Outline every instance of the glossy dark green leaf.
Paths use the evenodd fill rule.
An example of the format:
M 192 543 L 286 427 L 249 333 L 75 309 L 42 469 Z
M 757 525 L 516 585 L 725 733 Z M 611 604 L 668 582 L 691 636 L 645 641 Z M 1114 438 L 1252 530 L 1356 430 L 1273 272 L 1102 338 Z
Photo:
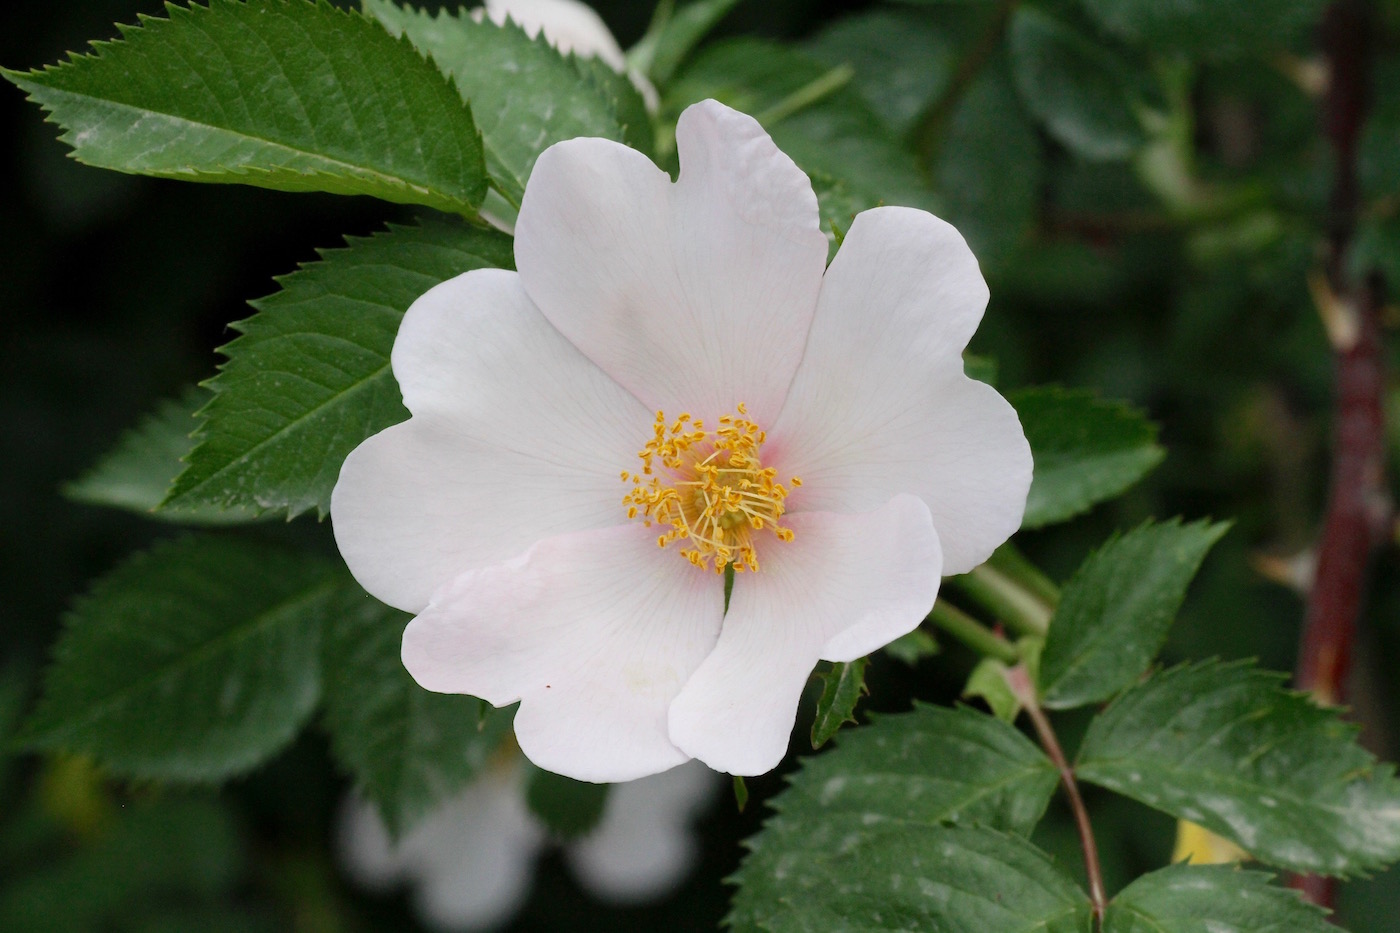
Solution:
M 1298 892 L 1270 884 L 1270 875 L 1226 866 L 1198 866 L 1179 864 L 1144 875 L 1125 888 L 1109 904 L 1102 933 L 1238 933 L 1339 933 L 1339 928 L 1329 923 L 1323 910 L 1304 901 Z
M 1293 870 L 1346 876 L 1373 870 L 1400 857 L 1400 786 L 1390 765 L 1381 765 L 1356 743 L 1356 727 L 1342 720 L 1337 710 L 1318 707 L 1307 696 L 1282 689 L 1283 676 L 1261 671 L 1246 663 L 1206 662 L 1165 671 L 1126 692 L 1092 722 L 1080 750 L 1076 771 L 1082 780 L 1104 786 L 1235 841 L 1259 860 Z
M 337 589 L 337 570 L 329 560 L 264 544 L 206 536 L 192 536 L 161 544 L 133 558 L 98 581 L 70 612 L 45 677 L 43 698 L 18 740 L 31 748 L 91 755 L 116 774 L 175 780 L 213 780 L 241 772 L 261 763 L 291 740 L 311 713 L 320 695 L 319 651 L 322 627 Z
M 1066 520 L 1128 489 L 1161 461 L 1166 452 L 1156 443 L 1157 427 L 1141 413 L 1123 403 L 1100 400 L 1093 392 L 1055 387 L 1037 387 L 1010 393 L 1008 399 L 1018 412 L 1032 450 L 1035 468 L 1022 527 L 1035 528 Z
M 190 525 L 232 524 L 256 520 L 258 512 L 245 508 L 224 509 L 202 504 L 184 509 L 173 507 L 157 509 L 168 493 L 174 480 L 184 468 L 183 460 L 196 445 L 192 435 L 201 422 L 194 414 L 210 400 L 208 391 L 191 388 L 178 399 L 164 400 L 121 438 L 118 444 L 82 477 L 64 488 L 64 494 L 74 501 L 132 511 L 158 520 Z
M 491 710 L 474 697 L 433 693 L 421 688 L 405 670 L 399 656 L 402 633 L 411 616 L 381 604 L 347 581 L 336 595 L 337 612 L 327 628 L 324 645 L 325 693 L 325 722 L 334 756 L 354 777 L 358 791 L 375 804 L 391 833 L 399 834 L 475 777 L 510 732 L 511 713 Z
M 339 10 L 322 0 L 212 0 L 208 6 L 166 6 L 170 19 L 142 17 L 140 27 L 123 27 L 120 41 L 95 43 L 95 52 L 40 71 L 2 73 L 50 113 L 79 162 L 125 172 L 203 182 L 236 182 L 283 190 L 370 195 L 394 202 L 425 205 L 450 212 L 473 213 L 487 191 L 480 135 L 450 83 L 406 44 L 394 40 L 360 15 Z
M 1328 0 L 1171 0 L 1079 0 L 1104 29 L 1124 39 L 1150 48 L 1156 53 L 1182 53 L 1207 57 L 1224 57 L 1284 49 L 1306 37 L 1320 19 Z
M 731 919 L 737 929 L 826 930 L 943 929 L 933 921 L 953 923 L 950 929 L 1021 929 L 1007 923 L 1020 912 L 1040 918 L 1078 916 L 1073 885 L 1061 879 L 1029 845 L 1008 842 L 996 829 L 1027 836 L 1042 815 L 1059 779 L 1053 765 L 1029 740 L 1011 726 L 973 710 L 918 705 L 912 713 L 872 717 L 869 725 L 840 734 L 833 750 L 806 759 L 787 789 L 770 802 L 777 812 L 747 844 L 751 850 L 735 878 L 739 886 Z M 946 835 L 948 822 L 989 827 L 967 836 Z M 995 876 L 1018 896 L 997 908 Z M 950 897 L 950 888 L 964 887 L 965 894 Z M 1049 929 L 1083 929 L 1072 924 Z
M 1206 554 L 1229 527 L 1203 521 L 1184 525 L 1175 520 L 1165 523 L 1145 523 L 1122 537 L 1114 537 L 1085 561 L 1064 588 L 1053 617 L 1040 660 L 1039 685 L 1046 707 L 1070 708 L 1104 700 L 1136 681 L 1145 672 L 1162 646 L 1189 585 Z
M 879 931 L 1035 931 L 1039 933 L 1089 933 L 1092 927 L 1089 901 L 1072 880 L 1041 851 L 1021 837 L 979 827 L 953 827 L 893 820 L 870 820 L 858 814 L 844 813 L 820 820 L 805 838 L 806 848 L 789 850 L 767 872 L 756 872 L 752 855 L 736 876 L 740 886 L 728 922 L 732 930 L 777 933 L 875 933 Z
M 1136 76 L 1130 65 L 1106 47 L 1036 7 L 1020 7 L 1013 16 L 1008 39 L 1011 65 L 1017 88 L 1030 111 L 1059 142 L 1078 155 L 1091 160 L 1125 160 L 1134 154 L 1146 140 L 1132 94 Z
M 290 517 L 311 509 L 324 516 L 344 457 L 365 438 L 407 417 L 388 360 L 398 326 L 409 305 L 432 286 L 473 268 L 513 266 L 511 239 L 498 232 L 427 221 L 420 226 L 395 226 L 373 237 L 349 239 L 347 248 L 322 252 L 322 259 L 278 280 L 283 290 L 251 304 L 261 313 L 232 325 L 241 335 L 220 350 L 229 358 L 209 385 L 215 395 L 200 414 L 204 419 L 195 447 L 163 506 L 184 509 L 199 506 L 285 511 Z
M 844 723 L 855 723 L 855 709 L 861 697 L 869 693 L 865 684 L 865 672 L 870 660 L 864 657 L 851 662 L 833 662 L 828 670 L 818 672 L 823 686 L 818 700 L 810 737 L 813 748 L 820 748 L 836 734 Z
M 484 142 L 487 168 L 517 207 L 537 155 L 554 142 L 579 136 L 599 136 L 621 141 L 624 135 L 609 100 L 586 81 L 579 70 L 538 35 L 534 40 L 512 22 L 500 27 L 485 17 L 479 21 L 465 11 L 441 10 L 436 16 L 386 0 L 363 0 L 364 9 L 394 35 L 404 35 L 454 81 L 464 101 L 468 102 Z
M 526 801 L 530 810 L 557 838 L 568 839 L 584 835 L 596 827 L 602 818 L 608 797 L 609 785 L 583 782 L 537 768 L 532 768 L 526 786 Z

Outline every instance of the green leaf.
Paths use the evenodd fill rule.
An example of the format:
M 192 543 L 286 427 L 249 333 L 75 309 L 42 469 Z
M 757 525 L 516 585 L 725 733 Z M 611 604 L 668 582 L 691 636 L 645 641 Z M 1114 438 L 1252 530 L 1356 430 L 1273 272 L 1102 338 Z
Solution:
M 405 43 L 395 41 L 362 16 L 304 0 L 211 0 L 209 6 L 167 7 L 170 19 L 142 17 L 140 27 L 121 27 L 123 40 L 94 43 L 95 52 L 36 72 L 1 72 L 53 116 L 80 162 L 124 172 L 203 182 L 237 182 L 281 190 L 370 195 L 393 202 L 423 205 L 472 215 L 486 193 L 486 180 L 480 136 L 451 85 Z
M 1138 680 L 1161 647 L 1189 585 L 1207 552 L 1230 526 L 1202 521 L 1183 525 L 1175 520 L 1165 523 L 1147 522 L 1122 537 L 1114 537 L 1085 561 L 1064 588 L 1049 629 L 1040 663 L 1039 683 L 1044 705 L 1053 708 L 1071 708 L 1104 700 Z
M 18 740 L 31 748 L 91 755 L 115 773 L 137 777 L 178 780 L 212 780 L 249 770 L 290 742 L 312 711 L 320 694 L 319 651 L 322 625 L 337 586 L 334 564 L 321 558 L 260 543 L 194 535 L 159 545 L 122 565 L 95 584 L 70 613 L 46 675 L 43 699 Z
M 1272 885 L 1268 874 L 1223 866 L 1199 866 L 1179 864 L 1144 875 L 1125 888 L 1108 905 L 1102 933 L 1215 933 L 1223 930 L 1244 933 L 1339 933 L 1339 928 L 1328 923 L 1325 910 L 1305 902 L 1297 892 Z
M 925 658 L 939 654 L 939 646 L 933 635 L 922 629 L 916 629 L 884 646 L 883 650 L 890 656 L 909 666 L 915 666 Z
M 404 35 L 454 80 L 463 100 L 468 102 L 484 143 L 487 169 L 517 207 L 536 157 L 553 143 L 579 136 L 599 136 L 619 141 L 625 137 L 609 99 L 583 78 L 579 70 L 538 35 L 534 40 L 512 21 L 501 27 L 486 19 L 478 22 L 464 10 L 456 14 L 443 10 L 435 17 L 424 11 L 398 6 L 390 0 L 363 0 L 364 10 L 395 36 Z
M 1100 400 L 1093 392 L 1052 387 L 1036 387 L 1012 393 L 1007 397 L 1018 412 L 1033 454 L 1035 470 L 1022 527 L 1035 528 L 1063 521 L 1087 510 L 1093 505 L 1121 494 L 1160 462 L 1166 452 L 1156 443 L 1157 427 L 1138 411 L 1122 403 Z
M 1355 742 L 1357 728 L 1343 721 L 1336 710 L 1317 707 L 1307 696 L 1281 688 L 1282 676 L 1259 670 L 1246 663 L 1206 662 L 1165 671 L 1124 693 L 1090 724 L 1075 767 L 1080 779 L 1101 785 L 1235 841 L 1259 860 L 1293 870 L 1336 875 L 1363 873 L 1400 858 L 1400 786 L 1390 765 L 1380 765 Z
M 1026 840 L 985 828 L 930 825 L 902 820 L 871 820 L 851 812 L 820 819 L 804 840 L 806 848 L 789 848 L 761 873 L 750 856 L 736 876 L 740 885 L 728 923 L 733 930 L 778 933 L 874 933 L 878 931 L 1022 931 L 1038 933 L 1088 933 L 1092 925 L 1089 900 L 1050 858 Z M 772 844 L 761 835 L 756 845 Z
M 1285 49 L 1306 36 L 1319 21 L 1327 0 L 1171 0 L 1081 0 L 1082 7 L 1106 30 L 1124 39 L 1146 46 L 1159 55 L 1175 53 L 1215 58 Z
M 844 723 L 857 723 L 853 712 L 861 697 L 869 692 L 865 684 L 865 671 L 869 662 L 869 657 L 863 657 L 851 662 L 833 662 L 829 669 L 818 674 L 823 686 L 817 705 L 815 718 L 811 730 L 811 742 L 814 749 L 820 748 L 836 734 Z
M 236 827 L 225 810 L 210 799 L 170 797 L 128 805 L 90 842 L 67 857 L 31 859 L 6 879 L 0 890 L 0 929 L 30 933 L 73 933 L 77 931 L 124 930 L 132 912 L 160 898 L 196 901 L 229 895 L 244 870 L 245 855 Z
M 257 511 L 245 508 L 222 509 L 202 504 L 183 509 L 174 507 L 158 510 L 176 477 L 184 468 L 183 460 L 196 445 L 191 435 L 201 423 L 194 413 L 210 400 L 208 391 L 191 387 L 177 400 L 166 400 L 123 436 L 117 446 L 106 455 L 85 476 L 63 488 L 64 495 L 75 501 L 136 512 L 155 519 L 190 525 L 212 525 L 248 522 L 257 519 Z
M 935 189 L 943 205 L 942 216 L 957 227 L 966 238 L 984 268 L 995 269 L 1010 262 L 1026 240 L 1034 224 L 1044 172 L 1043 145 L 1029 119 L 1023 113 L 1004 61 L 999 56 L 975 80 L 949 116 L 931 166 Z
M 675 10 L 673 14 L 653 26 L 628 54 L 629 63 L 638 68 L 658 85 L 665 85 L 672 79 L 687 57 L 737 4 L 740 0 L 695 0 Z
M 436 284 L 473 268 L 513 266 L 511 239 L 497 232 L 431 221 L 419 226 L 396 226 L 370 238 L 349 238 L 347 248 L 322 253 L 323 259 L 278 280 L 283 290 L 251 305 L 262 313 L 231 326 L 242 334 L 220 350 L 229 358 L 209 386 L 216 394 L 201 413 L 205 420 L 195 447 L 163 506 L 182 509 L 200 506 L 286 511 L 290 517 L 314 508 L 323 517 L 343 460 L 362 440 L 407 417 L 388 359 L 402 315 L 413 301 Z
M 962 695 L 967 698 L 979 698 L 985 701 L 996 718 L 1007 723 L 1013 723 L 1021 711 L 1021 704 L 1011 689 L 1005 677 L 1008 668 L 1005 663 L 994 658 L 983 658 L 973 669 L 968 678 Z
M 932 102 L 944 93 L 964 50 L 957 32 L 925 11 L 882 6 L 830 22 L 804 48 L 812 56 L 832 66 L 846 64 L 856 70 L 852 85 L 887 126 L 901 137 L 909 135 Z
M 610 785 L 582 782 L 538 768 L 531 768 L 526 787 L 526 802 L 531 812 L 555 835 L 563 839 L 577 838 L 593 830 L 602 819 L 607 800 Z
M 710 45 L 687 66 L 667 95 L 667 109 L 677 114 L 684 106 L 711 97 L 760 119 L 779 147 L 805 171 L 839 182 L 852 213 L 884 203 L 931 207 L 934 201 L 915 159 L 889 131 L 855 90 L 839 85 L 808 100 L 807 93 L 832 77 L 832 68 L 787 46 L 752 38 L 741 38 Z M 850 217 L 838 221 L 845 229 Z
M 615 71 L 601 59 L 594 57 L 581 58 L 572 53 L 567 57 L 589 86 L 606 102 L 620 131 L 623 143 L 651 157 L 655 154 L 655 132 L 646 100 L 628 75 Z
M 510 732 L 512 714 L 495 711 L 474 697 L 433 693 L 421 688 L 405 670 L 400 659 L 401 637 L 410 616 L 380 603 L 349 582 L 336 595 L 337 612 L 327 628 L 324 640 L 325 720 L 334 757 L 354 776 L 358 790 L 376 805 L 391 833 L 400 835 L 443 800 L 469 784 Z
M 1059 780 L 1053 764 L 1024 736 L 1009 725 L 967 708 L 950 709 L 919 704 L 910 714 L 872 717 L 870 725 L 844 733 L 830 752 L 805 759 L 786 790 L 771 801 L 777 813 L 748 844 L 751 850 L 735 878 L 740 885 L 731 920 L 739 929 L 852 929 L 836 921 L 842 910 L 851 910 L 853 923 L 888 896 L 889 918 L 914 911 L 907 927 L 855 926 L 860 929 L 942 929 L 931 921 L 922 890 L 947 893 L 946 884 L 958 879 L 977 885 L 998 870 L 996 860 L 1009 846 L 1014 867 L 1037 876 L 1043 858 L 1027 847 L 1017 847 L 990 829 L 1028 835 L 1043 813 Z M 1010 923 L 1011 914 L 976 914 L 985 907 L 975 894 L 957 902 L 975 913 L 948 916 L 990 918 L 987 923 L 966 923 L 957 929 L 984 930 L 1021 929 Z M 982 824 L 988 836 L 942 837 L 947 822 Z M 953 863 L 969 865 L 970 877 L 953 864 L 944 865 L 950 848 L 972 847 Z M 843 901 L 837 891 L 855 892 L 858 887 L 874 898 Z M 797 905 L 810 899 L 815 914 L 804 914 Z M 1062 891 L 1059 880 L 1044 880 L 1048 891 Z M 917 864 L 932 875 L 910 874 Z
M 1146 136 L 1134 109 L 1139 106 L 1132 96 L 1135 74 L 1128 64 L 1109 50 L 1037 8 L 1022 7 L 1014 14 L 1009 33 L 1010 60 L 1018 91 L 1028 108 L 1057 140 L 1077 155 L 1095 161 L 1126 160 L 1145 144 Z

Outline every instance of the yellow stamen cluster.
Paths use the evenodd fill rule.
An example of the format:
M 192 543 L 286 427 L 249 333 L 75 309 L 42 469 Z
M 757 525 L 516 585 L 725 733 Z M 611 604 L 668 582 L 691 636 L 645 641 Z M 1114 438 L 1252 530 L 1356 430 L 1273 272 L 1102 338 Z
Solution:
M 652 438 L 638 454 L 644 465 L 640 473 L 622 471 L 621 478 L 633 487 L 623 499 L 629 518 L 643 517 L 645 524 L 668 527 L 656 540 L 660 548 L 685 538 L 690 542 L 680 553 L 693 564 L 721 573 L 731 563 L 737 571 L 757 571 L 759 567 L 754 541 L 755 533 L 768 529 L 781 541 L 792 541 L 794 532 L 778 524 L 789 489 L 776 481 L 776 470 L 762 467 L 758 453 L 767 435 L 749 418 L 742 402 L 737 407 L 737 415 L 720 417 L 717 429 L 707 432 L 703 423 L 685 412 L 668 425 L 664 412 L 657 411 Z M 800 487 L 801 479 L 792 476 L 789 484 Z

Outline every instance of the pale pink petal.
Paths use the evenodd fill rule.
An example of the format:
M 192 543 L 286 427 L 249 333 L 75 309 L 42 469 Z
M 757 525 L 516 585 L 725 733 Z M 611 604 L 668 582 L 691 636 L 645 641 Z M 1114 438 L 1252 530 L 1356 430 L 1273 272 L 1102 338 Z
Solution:
M 819 658 L 849 659 L 851 646 L 869 651 L 914 629 L 932 608 L 940 580 L 941 558 L 938 538 L 922 500 L 902 494 L 873 512 L 854 514 L 807 512 L 783 517 L 797 537 L 790 543 L 771 542 L 759 552 L 760 572 L 737 574 L 719 642 L 670 707 L 670 739 L 685 752 L 715 769 L 741 775 L 761 774 L 773 768 L 785 753 L 804 685 Z
M 770 430 L 764 461 L 804 480 L 787 502 L 791 510 L 866 511 L 901 493 L 917 495 L 927 503 L 943 549 L 947 574 L 969 571 L 1019 528 L 1031 477 L 1031 453 L 1015 411 L 997 392 L 964 376 L 961 353 L 982 315 L 988 293 L 975 259 L 956 229 L 924 211 L 886 206 L 858 214 L 827 273 L 805 355 L 780 418 Z
M 658 549 L 655 529 L 629 525 L 544 539 L 518 558 L 464 574 L 435 595 L 429 607 L 409 624 L 403 639 L 403 664 L 421 685 L 436 692 L 473 694 L 499 706 L 521 700 L 514 727 L 522 752 L 541 768 L 590 782 L 628 780 L 674 767 L 689 758 L 668 739 L 665 710 L 714 645 L 723 615 L 723 579 L 689 564 L 673 549 Z
M 601 823 L 585 837 L 570 845 L 566 853 L 569 865 L 582 884 L 595 897 L 616 904 L 635 904 L 662 898 L 682 882 L 697 862 L 700 847 L 691 823 L 712 802 L 724 781 L 700 762 L 692 761 L 666 772 L 617 785 L 610 790 Z
M 516 228 L 515 258 L 527 291 L 549 320 L 591 359 L 651 408 L 713 419 L 745 401 L 754 419 L 766 425 L 776 416 L 799 361 L 816 302 L 827 251 L 810 182 L 753 119 L 711 100 L 687 108 L 676 127 L 681 176 L 675 185 L 641 153 L 607 140 L 584 138 L 561 142 L 540 155 L 526 190 Z
M 512 558 L 541 538 L 582 529 L 605 527 L 626 521 L 620 472 L 636 466 L 636 451 L 650 434 L 652 414 L 584 357 L 547 322 L 524 293 L 514 272 L 478 269 L 441 284 L 420 298 L 405 315 L 391 359 L 407 406 L 415 417 L 366 440 L 347 457 L 332 496 L 331 511 L 337 545 L 356 579 L 377 598 L 410 612 L 423 609 L 434 591 L 464 571 Z

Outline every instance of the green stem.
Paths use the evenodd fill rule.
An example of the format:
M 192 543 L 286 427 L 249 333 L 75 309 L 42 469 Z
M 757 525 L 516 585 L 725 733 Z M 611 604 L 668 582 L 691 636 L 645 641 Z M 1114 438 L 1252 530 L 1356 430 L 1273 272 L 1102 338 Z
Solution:
M 998 570 L 1053 609 L 1058 605 L 1060 597 L 1060 588 L 1009 541 L 996 551 L 989 562 Z
M 1018 633 L 1025 635 L 1043 636 L 1047 633 L 1052 613 L 1051 607 L 1030 591 L 1024 589 L 1003 572 L 984 563 L 969 573 L 949 578 L 949 582 Z
M 977 653 L 1013 665 L 1019 661 L 1019 651 L 1015 646 L 987 628 L 975 619 L 940 598 L 935 604 L 928 618 L 935 626 L 950 634 Z
M 754 117 L 760 124 L 767 127 L 791 116 L 816 103 L 845 86 L 851 80 L 855 73 L 851 66 L 843 64 L 834 68 L 795 91 Z

